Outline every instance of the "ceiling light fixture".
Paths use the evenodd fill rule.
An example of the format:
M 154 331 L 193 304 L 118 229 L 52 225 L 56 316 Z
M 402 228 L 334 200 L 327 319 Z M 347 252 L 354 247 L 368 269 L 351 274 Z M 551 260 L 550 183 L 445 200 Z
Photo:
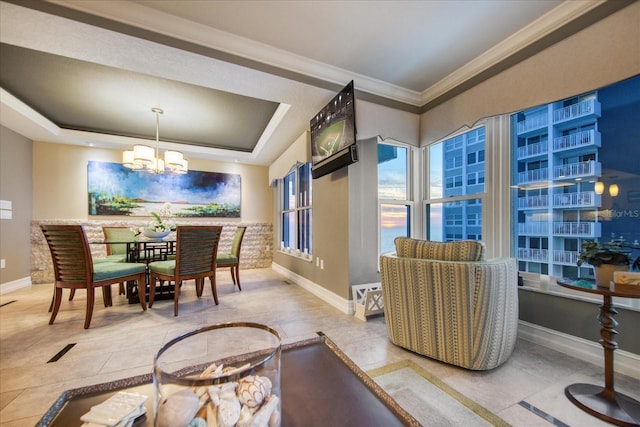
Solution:
M 160 150 L 159 135 L 159 115 L 163 114 L 163 110 L 159 108 L 152 108 L 152 112 L 156 114 L 156 146 L 155 150 L 150 146 L 141 144 L 135 145 L 132 150 L 127 150 L 123 152 L 123 158 L 122 165 L 136 171 L 143 171 L 158 174 L 168 173 L 171 174 L 186 174 L 188 171 L 188 162 L 180 151 L 169 150 L 165 151 L 164 159 L 160 158 L 159 154 Z

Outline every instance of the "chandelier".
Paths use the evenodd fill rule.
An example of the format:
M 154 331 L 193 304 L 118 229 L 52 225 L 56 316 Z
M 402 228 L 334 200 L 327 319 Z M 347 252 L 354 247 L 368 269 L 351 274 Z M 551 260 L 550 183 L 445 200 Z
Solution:
M 127 150 L 123 152 L 123 159 L 122 164 L 126 167 L 136 171 L 143 171 L 155 174 L 161 174 L 165 173 L 172 174 L 186 174 L 188 171 L 188 162 L 180 151 L 166 150 L 164 154 L 164 159 L 160 158 L 159 129 L 159 115 L 163 114 L 163 110 L 159 108 L 152 108 L 152 112 L 156 114 L 156 145 L 155 149 L 151 146 L 139 144 L 134 146 L 132 150 Z

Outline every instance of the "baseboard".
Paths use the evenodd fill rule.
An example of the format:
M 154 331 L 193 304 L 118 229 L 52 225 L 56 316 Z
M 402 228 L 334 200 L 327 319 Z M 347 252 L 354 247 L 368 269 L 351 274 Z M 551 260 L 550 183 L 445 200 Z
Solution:
M 0 296 L 10 292 L 20 289 L 28 287 L 32 285 L 30 276 L 24 278 L 9 282 L 0 284 Z
M 544 346 L 594 364 L 601 366 L 603 365 L 603 347 L 598 343 L 550 329 L 534 324 L 520 320 L 518 332 L 519 337 L 536 344 Z M 621 350 L 616 350 L 614 357 L 614 371 L 640 380 L 640 355 Z
M 321 286 L 295 273 L 276 263 L 272 263 L 272 269 L 297 285 L 308 291 L 329 304 L 346 314 L 353 315 L 354 313 L 354 308 L 353 301 L 345 299 L 341 297 Z

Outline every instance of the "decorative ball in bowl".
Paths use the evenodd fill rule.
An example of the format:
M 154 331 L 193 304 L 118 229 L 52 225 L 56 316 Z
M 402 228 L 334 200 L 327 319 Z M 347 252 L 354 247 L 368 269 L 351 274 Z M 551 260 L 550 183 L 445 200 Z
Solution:
M 171 231 L 153 231 L 152 229 L 146 228 L 143 231 L 143 235 L 149 238 L 159 239 L 165 237 L 171 233 Z

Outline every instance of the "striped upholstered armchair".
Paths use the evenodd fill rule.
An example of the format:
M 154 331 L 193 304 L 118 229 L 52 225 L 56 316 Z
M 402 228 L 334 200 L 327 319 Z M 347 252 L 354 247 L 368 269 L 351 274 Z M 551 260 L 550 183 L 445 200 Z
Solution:
M 516 341 L 518 316 L 517 283 L 517 272 L 515 258 L 484 260 L 485 246 L 480 241 L 435 242 L 399 237 L 395 239 L 396 255 L 380 257 L 381 279 L 387 329 L 392 343 L 412 351 L 451 364 L 474 370 L 486 370 L 494 368 L 505 362 L 512 353 Z

